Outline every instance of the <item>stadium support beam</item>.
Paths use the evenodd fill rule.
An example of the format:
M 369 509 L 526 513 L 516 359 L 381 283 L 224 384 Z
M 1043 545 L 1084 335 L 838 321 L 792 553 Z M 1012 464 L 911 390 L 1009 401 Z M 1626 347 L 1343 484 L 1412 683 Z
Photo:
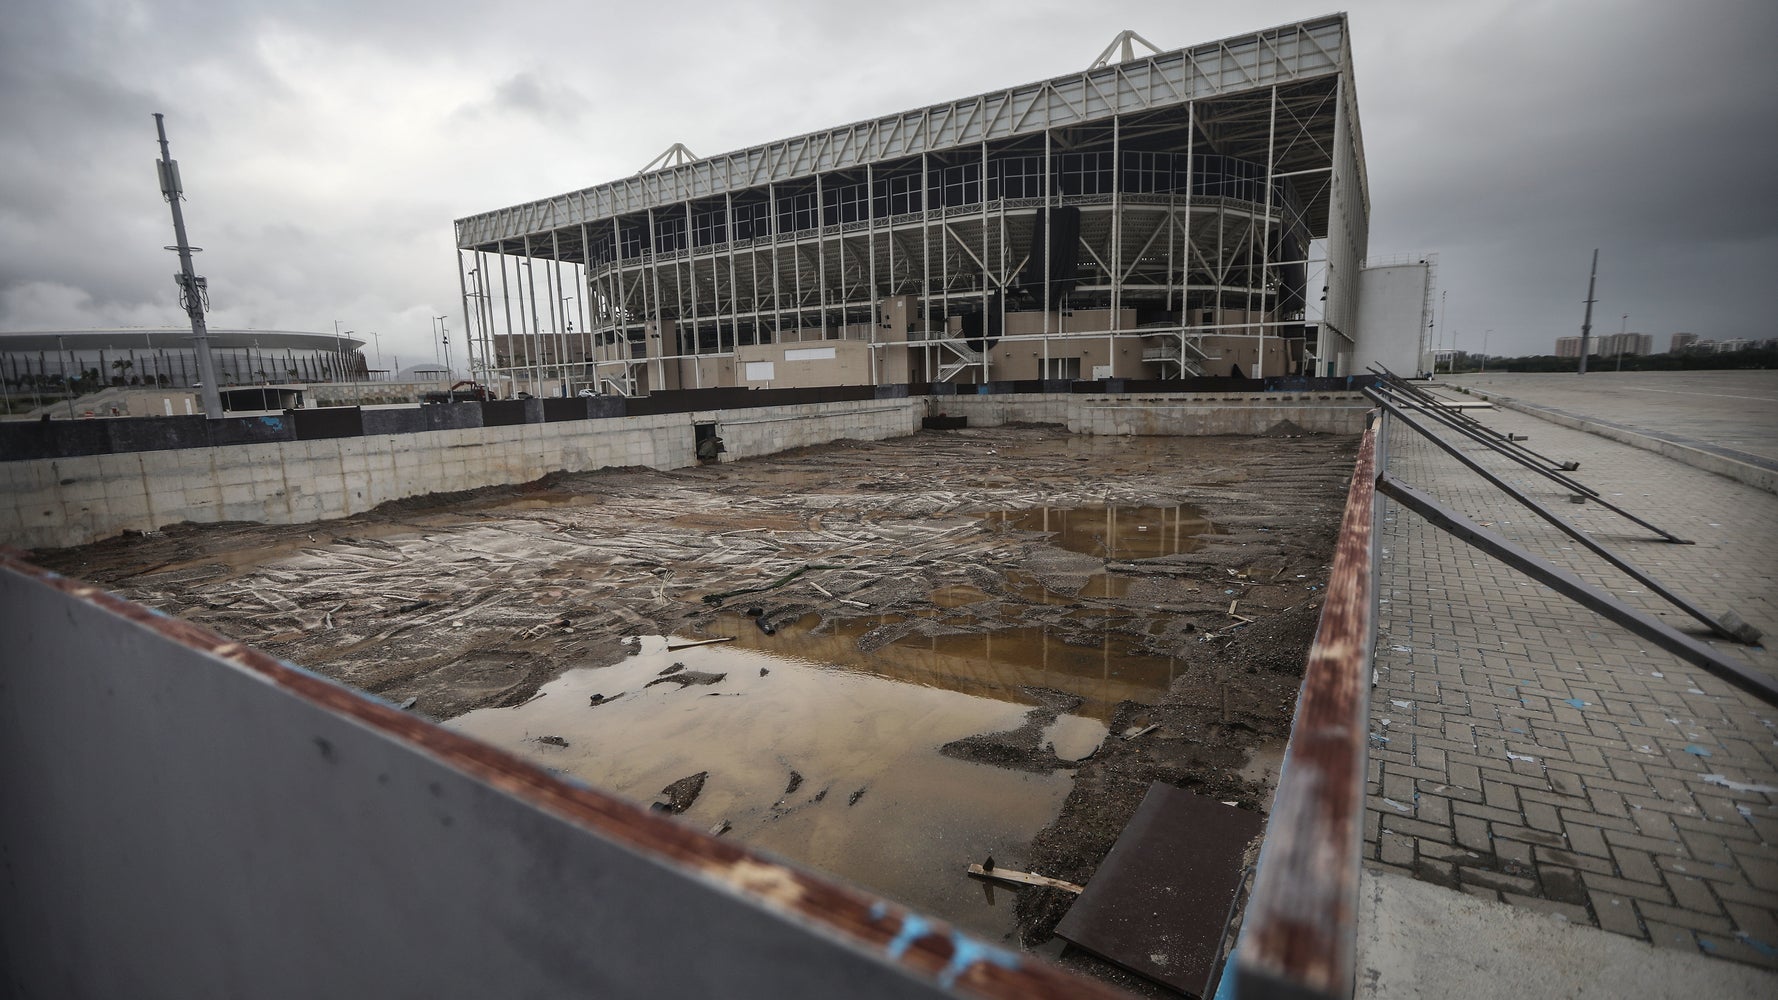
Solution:
M 1138 42 L 1154 54 L 1161 54 L 1162 50 L 1133 30 L 1126 29 L 1121 31 L 1090 65 L 1088 69 L 1099 69 L 1112 64 L 1111 56 L 1115 53 L 1121 53 L 1116 63 L 1125 63 L 1133 61 L 1136 57 L 1132 42 Z

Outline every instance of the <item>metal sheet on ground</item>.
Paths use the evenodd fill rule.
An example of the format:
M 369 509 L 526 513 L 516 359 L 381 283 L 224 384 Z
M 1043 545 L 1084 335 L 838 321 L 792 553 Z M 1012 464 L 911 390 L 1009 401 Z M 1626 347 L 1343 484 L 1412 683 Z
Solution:
M 1265 825 L 1262 815 L 1156 782 L 1149 789 L 1137 811 L 1073 907 L 1056 927 L 1059 937 L 1127 969 L 1194 996 L 1201 994 L 1216 957 L 1221 933 L 1240 880 L 1243 854 Z

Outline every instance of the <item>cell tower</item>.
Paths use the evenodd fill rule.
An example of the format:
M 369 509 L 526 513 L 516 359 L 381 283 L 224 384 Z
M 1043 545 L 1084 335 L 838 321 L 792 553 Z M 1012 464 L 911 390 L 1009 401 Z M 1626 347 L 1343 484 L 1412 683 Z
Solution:
M 210 352 L 204 313 L 208 307 L 207 282 L 195 273 L 193 254 L 202 250 L 189 245 L 180 204 L 183 194 L 177 162 L 171 158 L 163 114 L 158 112 L 154 115 L 162 157 L 156 163 L 162 195 L 170 203 L 177 244 L 163 248 L 179 253 L 181 271 L 173 278 L 180 289 L 181 303 L 189 315 L 193 333 L 193 345 L 197 360 L 201 382 L 201 396 L 206 417 L 212 420 L 222 419 L 223 413 L 212 357 Z

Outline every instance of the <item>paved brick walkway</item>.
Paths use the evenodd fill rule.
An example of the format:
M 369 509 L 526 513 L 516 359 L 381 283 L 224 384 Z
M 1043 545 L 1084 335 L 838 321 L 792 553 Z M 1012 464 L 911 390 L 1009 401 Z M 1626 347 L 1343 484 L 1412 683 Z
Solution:
M 1778 968 L 1778 710 L 1648 644 L 1384 500 L 1377 686 L 1374 690 L 1365 854 L 1368 864 L 1672 947 Z M 1577 477 L 1624 507 L 1698 544 L 1665 544 L 1602 508 L 1569 504 L 1559 487 L 1475 445 L 1464 450 L 1707 611 L 1733 609 L 1778 643 L 1778 497 L 1640 450 L 1505 410 L 1478 414 L 1492 427 L 1530 435 L 1539 452 L 1583 463 Z M 1702 639 L 1689 617 L 1660 601 L 1402 426 L 1390 438 L 1389 471 L 1580 577 Z M 1716 644 L 1765 670 L 1778 670 L 1773 649 Z

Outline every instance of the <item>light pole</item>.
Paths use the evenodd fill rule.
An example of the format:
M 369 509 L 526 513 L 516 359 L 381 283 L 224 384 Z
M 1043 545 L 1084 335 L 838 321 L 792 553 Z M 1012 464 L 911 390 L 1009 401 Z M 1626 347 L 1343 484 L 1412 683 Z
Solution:
M 454 374 L 451 369 L 448 341 L 448 316 L 438 316 L 434 317 L 439 323 L 439 328 L 443 350 L 447 381 L 454 381 Z
M 373 331 L 370 333 L 375 343 L 375 348 L 378 368 L 379 372 L 383 370 L 380 351 L 380 333 Z
M 561 295 L 563 306 L 562 314 L 566 328 L 565 336 L 560 339 L 560 348 L 558 352 L 559 376 L 562 381 L 561 396 L 566 397 L 570 395 L 570 384 L 572 380 L 568 374 L 569 369 L 567 363 L 573 339 L 573 319 L 568 316 L 567 304 L 573 301 L 578 305 L 576 295 Z
M 480 268 L 471 267 L 467 272 L 472 290 L 467 297 L 475 302 L 474 320 L 471 322 L 466 312 L 466 327 L 465 334 L 469 353 L 468 368 L 471 379 L 480 382 L 482 377 L 491 380 L 487 373 L 488 364 L 487 359 L 486 324 L 483 314 Z M 482 376 L 478 379 L 476 373 L 478 348 L 481 355 Z
M 1616 371 L 1621 372 L 1623 357 L 1626 345 L 1627 333 L 1627 314 L 1623 314 L 1617 353 Z
M 1446 320 L 1448 316 L 1448 310 L 1446 298 L 1448 295 L 1448 290 L 1441 290 L 1439 325 L 1441 339 L 1446 330 Z
M 1485 330 L 1481 357 L 1480 362 L 1480 373 L 1485 373 L 1485 369 L 1487 356 L 1487 349 L 1488 340 L 1491 335 L 1491 327 Z

